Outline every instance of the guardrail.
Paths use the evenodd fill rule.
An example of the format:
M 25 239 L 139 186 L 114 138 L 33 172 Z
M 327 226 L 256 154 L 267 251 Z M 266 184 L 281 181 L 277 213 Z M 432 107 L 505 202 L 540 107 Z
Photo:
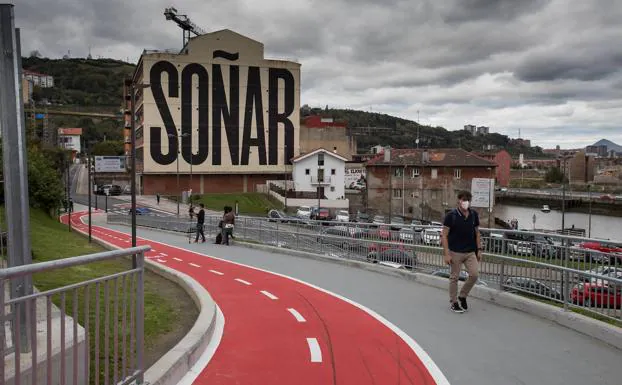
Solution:
M 485 247 L 484 257 L 480 267 L 480 284 L 529 295 L 568 308 L 579 308 L 609 319 L 622 321 L 622 254 L 610 253 L 582 248 L 576 245 L 591 240 L 573 236 L 512 230 L 482 229 L 482 241 Z M 401 229 L 387 225 L 296 220 L 291 219 L 272 221 L 266 218 L 237 217 L 234 236 L 246 241 L 343 258 L 382 264 L 397 268 L 417 271 L 445 277 L 449 277 L 449 270 L 443 261 L 443 252 L 440 246 L 440 229 L 430 226 L 405 226 Z M 138 218 L 137 225 L 187 233 L 190 240 L 196 229 L 196 223 L 176 218 L 157 218 L 144 216 Z M 219 232 L 218 224 L 220 217 L 206 216 L 204 227 L 208 237 Z M 109 223 L 129 224 L 129 215 L 108 215 Z M 460 279 L 467 279 L 465 274 Z
M 0 270 L 0 315 L 2 322 L 0 329 L 0 357 L 4 357 L 4 363 L 0 367 L 0 384 L 6 384 L 105 384 L 143 384 L 144 368 L 143 360 L 144 338 L 144 253 L 151 249 L 147 245 L 128 249 L 112 251 L 8 268 Z M 61 269 L 73 268 L 132 256 L 132 267 L 114 274 L 16 298 L 6 298 L 11 279 L 49 273 Z M 13 314 L 11 325 L 6 329 L 8 312 Z M 26 325 L 25 330 L 16 325 Z M 22 338 L 27 335 L 27 342 Z

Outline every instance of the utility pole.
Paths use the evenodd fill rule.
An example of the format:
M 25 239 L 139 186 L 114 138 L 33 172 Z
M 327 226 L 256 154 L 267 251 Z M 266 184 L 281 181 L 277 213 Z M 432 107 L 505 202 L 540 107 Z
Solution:
M 91 181 L 91 156 L 90 151 L 87 155 L 88 178 L 88 232 L 89 236 L 88 238 L 90 244 L 92 241 L 92 205 L 91 196 L 92 192 Z
M 588 192 L 589 206 L 589 210 L 588 229 L 588 238 L 591 238 L 591 230 L 592 224 L 591 226 L 592 218 L 592 206 L 591 189 L 591 185 L 588 184 L 587 186 Z
M 14 6 L 10 4 L 0 4 L 0 126 L 3 144 L 3 181 L 7 226 L 8 252 L 8 267 L 15 267 L 32 263 L 30 236 L 28 177 L 25 127 L 24 125 L 23 98 L 21 92 L 21 58 L 20 35 L 14 24 Z M 19 324 L 13 324 L 12 329 L 19 334 L 22 352 L 30 352 L 30 335 L 27 320 L 26 307 L 16 303 L 14 317 L 19 314 Z M 32 295 L 32 281 L 30 276 L 23 276 L 10 280 L 10 299 Z M 4 375 L 4 363 L 0 373 Z M 3 329 L 1 336 L 5 335 Z

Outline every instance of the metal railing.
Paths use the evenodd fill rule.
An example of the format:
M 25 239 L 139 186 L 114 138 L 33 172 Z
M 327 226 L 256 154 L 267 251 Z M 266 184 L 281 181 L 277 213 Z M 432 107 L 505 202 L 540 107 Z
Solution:
M 0 301 L 2 324 L 0 328 L 0 357 L 4 357 L 4 364 L 0 366 L 0 384 L 9 384 L 144 384 L 144 253 L 150 250 L 149 245 L 121 250 L 111 251 L 8 268 L 0 270 Z M 41 274 L 53 274 L 56 270 L 88 266 L 98 262 L 122 259 L 132 256 L 132 266 L 117 273 L 16 298 L 7 298 L 8 287 L 13 279 Z M 13 316 L 13 325 L 26 325 L 25 330 L 7 326 L 7 314 L 11 308 Z
M 512 230 L 482 229 L 482 243 L 485 250 L 479 273 L 480 284 L 527 295 L 567 308 L 577 308 L 613 320 L 622 321 L 622 254 L 586 248 L 585 243 L 602 241 L 565 235 Z M 448 266 L 443 263 L 440 228 L 431 226 L 397 226 L 360 223 L 328 222 L 304 220 L 286 220 L 250 217 L 237 217 L 233 236 L 241 240 L 341 258 L 381 264 L 401 269 L 411 270 L 446 277 L 450 276 Z M 182 218 L 163 218 L 143 216 L 138 218 L 139 226 L 186 233 L 192 237 L 196 228 L 196 223 Z M 207 237 L 219 232 L 218 224 L 220 217 L 206 215 L 204 229 Z M 108 223 L 129 224 L 129 216 L 108 214 Z

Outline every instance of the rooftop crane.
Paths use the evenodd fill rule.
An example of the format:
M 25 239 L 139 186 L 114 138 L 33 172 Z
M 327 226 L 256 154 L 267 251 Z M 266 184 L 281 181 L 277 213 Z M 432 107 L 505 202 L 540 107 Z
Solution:
M 164 14 L 167 20 L 172 20 L 182 29 L 183 33 L 183 46 L 184 48 L 190 39 L 192 33 L 197 36 L 204 34 L 206 32 L 196 25 L 185 15 L 179 15 L 177 9 L 173 7 L 165 8 Z

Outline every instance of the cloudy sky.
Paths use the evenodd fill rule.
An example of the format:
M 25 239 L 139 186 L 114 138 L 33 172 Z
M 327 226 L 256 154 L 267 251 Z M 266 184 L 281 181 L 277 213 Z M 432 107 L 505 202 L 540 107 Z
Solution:
M 144 48 L 181 48 L 181 30 L 162 16 L 164 8 L 173 5 L 207 31 L 228 28 L 263 42 L 269 57 L 295 59 L 302 63 L 302 104 L 371 110 L 416 120 L 419 113 L 421 123 L 457 130 L 465 124 L 488 125 L 493 130 L 516 138 L 520 128 L 522 136 L 543 147 L 582 147 L 605 137 L 622 145 L 622 0 L 287 0 L 188 0 L 173 2 L 168 0 L 20 0 L 16 2 L 16 25 L 22 29 L 23 53 L 38 50 L 47 57 L 59 57 L 71 50 L 71 56 L 86 56 L 90 47 L 93 55 L 135 61 Z

